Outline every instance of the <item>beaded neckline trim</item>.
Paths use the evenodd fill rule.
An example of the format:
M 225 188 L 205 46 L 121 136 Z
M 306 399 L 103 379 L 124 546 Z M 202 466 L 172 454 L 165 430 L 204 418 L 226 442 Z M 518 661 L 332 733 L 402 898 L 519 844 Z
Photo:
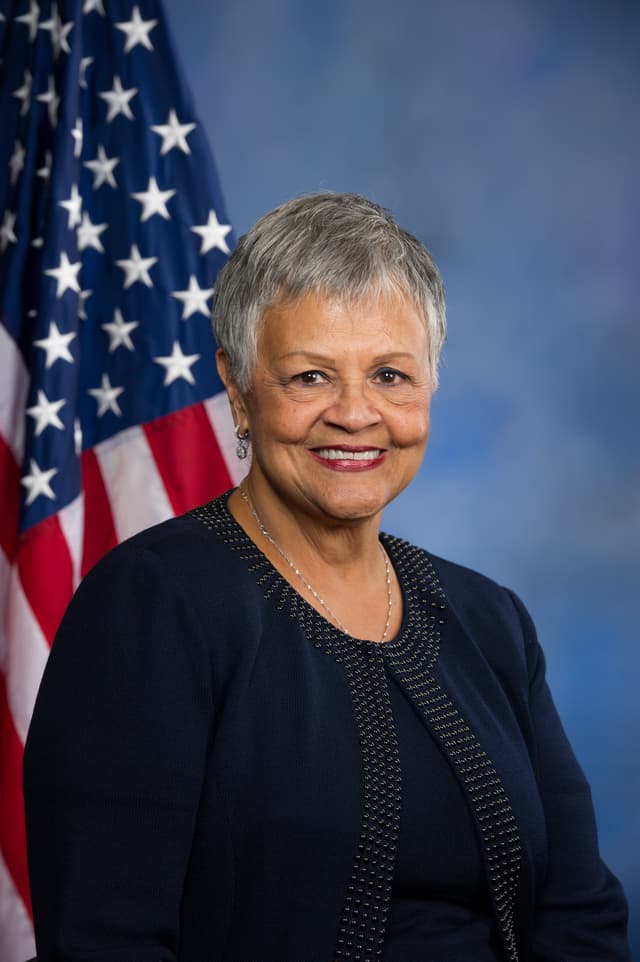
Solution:
M 446 692 L 434 677 L 447 603 L 431 560 L 423 550 L 390 535 L 381 535 L 403 591 L 404 618 L 397 637 L 383 643 L 352 638 L 330 623 L 292 587 L 248 536 L 227 509 L 228 493 L 189 513 L 222 538 L 245 561 L 267 599 L 298 622 L 312 644 L 342 665 L 351 694 L 362 759 L 363 785 L 363 811 L 362 826 L 339 923 L 334 957 L 341 962 L 374 962 L 382 957 L 388 920 L 396 858 L 401 808 L 401 769 L 385 671 L 391 670 L 418 709 L 428 729 L 440 744 L 464 790 L 475 819 L 494 909 L 508 961 L 518 962 L 515 934 L 515 906 L 521 854 L 518 830 L 506 792 L 490 759 Z

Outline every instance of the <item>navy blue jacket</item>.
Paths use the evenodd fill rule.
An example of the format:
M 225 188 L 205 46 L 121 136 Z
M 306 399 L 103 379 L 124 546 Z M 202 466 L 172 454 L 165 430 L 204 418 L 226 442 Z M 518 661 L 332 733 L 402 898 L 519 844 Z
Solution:
M 404 624 L 396 639 L 382 645 L 346 637 L 316 613 L 274 569 L 229 514 L 224 497 L 192 514 L 149 529 L 111 552 L 84 580 L 62 623 L 39 693 L 25 753 L 25 791 L 30 873 L 39 962 L 324 962 L 381 959 L 387 923 L 401 801 L 398 760 L 386 681 L 389 671 L 412 701 L 461 785 L 473 817 L 505 960 L 524 962 L 621 962 L 630 958 L 625 936 L 626 906 L 619 884 L 600 860 L 589 789 L 562 730 L 545 681 L 544 659 L 530 619 L 516 596 L 482 576 L 385 535 L 385 543 L 404 592 Z

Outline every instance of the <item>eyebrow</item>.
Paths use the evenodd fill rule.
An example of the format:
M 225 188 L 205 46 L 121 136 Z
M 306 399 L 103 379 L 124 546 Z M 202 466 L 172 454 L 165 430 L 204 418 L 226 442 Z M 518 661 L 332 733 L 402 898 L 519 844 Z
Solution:
M 309 351 L 301 350 L 289 352 L 278 357 L 279 361 L 296 357 L 303 358 L 311 362 L 327 365 L 333 364 L 336 360 L 331 356 Z M 374 358 L 373 363 L 374 365 L 402 359 L 415 360 L 415 355 L 409 352 L 403 352 L 394 351 L 390 352 L 386 352 Z

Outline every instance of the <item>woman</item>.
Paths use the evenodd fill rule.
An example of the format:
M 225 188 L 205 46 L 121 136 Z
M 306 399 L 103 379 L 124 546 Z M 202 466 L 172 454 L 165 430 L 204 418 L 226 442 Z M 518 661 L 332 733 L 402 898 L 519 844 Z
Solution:
M 252 444 L 251 468 L 241 487 L 197 510 L 142 533 L 115 550 L 87 576 L 66 615 L 46 670 L 27 744 L 25 778 L 31 878 L 39 961 L 148 962 L 329 962 L 333 960 L 492 962 L 496 960 L 627 960 L 626 907 L 619 885 L 599 858 L 589 790 L 564 735 L 545 682 L 543 657 L 526 610 L 512 593 L 477 574 L 379 532 L 382 509 L 413 479 L 424 453 L 445 323 L 442 283 L 428 252 L 383 210 L 359 196 L 328 194 L 295 199 L 262 218 L 240 242 L 217 282 L 214 323 L 219 371 L 229 394 L 241 458 Z

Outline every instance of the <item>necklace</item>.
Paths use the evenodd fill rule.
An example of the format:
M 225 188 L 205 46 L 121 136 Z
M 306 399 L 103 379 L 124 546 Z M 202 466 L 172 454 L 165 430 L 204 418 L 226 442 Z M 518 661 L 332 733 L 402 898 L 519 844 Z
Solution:
M 299 569 L 291 560 L 266 528 L 259 516 L 248 493 L 242 484 L 239 487 L 240 497 L 245 501 L 262 535 L 275 549 L 318 603 L 329 615 L 331 619 L 344 634 L 349 635 L 350 633 L 330 607 L 308 581 Z M 378 545 L 384 561 L 387 597 L 387 604 L 386 621 L 380 642 L 385 642 L 391 620 L 392 598 L 390 564 L 388 555 L 382 543 L 378 540 Z

